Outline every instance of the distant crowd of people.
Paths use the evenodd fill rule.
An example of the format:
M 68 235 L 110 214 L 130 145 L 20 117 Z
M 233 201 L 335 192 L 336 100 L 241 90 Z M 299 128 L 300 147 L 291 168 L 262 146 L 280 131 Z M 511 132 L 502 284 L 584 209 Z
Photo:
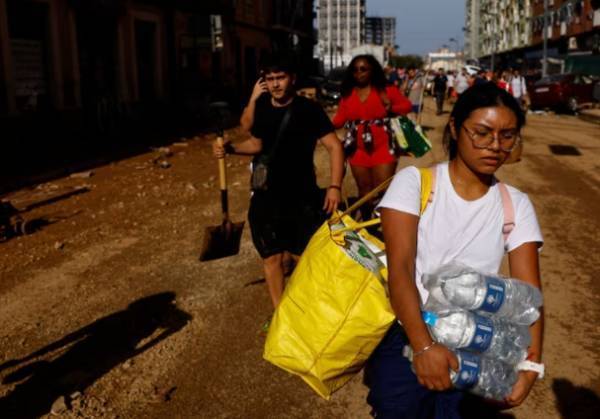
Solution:
M 515 97 L 524 109 L 528 108 L 529 102 L 526 79 L 517 68 L 499 71 L 468 69 L 464 66 L 460 71 L 441 68 L 434 70 L 420 70 L 415 67 L 403 67 L 395 68 L 389 65 L 384 69 L 388 83 L 397 87 L 413 103 L 413 112 L 418 113 L 421 108 L 424 93 L 436 98 L 437 112 L 439 116 L 443 111 L 443 104 L 446 99 L 453 102 L 471 86 L 487 82 L 492 82 Z

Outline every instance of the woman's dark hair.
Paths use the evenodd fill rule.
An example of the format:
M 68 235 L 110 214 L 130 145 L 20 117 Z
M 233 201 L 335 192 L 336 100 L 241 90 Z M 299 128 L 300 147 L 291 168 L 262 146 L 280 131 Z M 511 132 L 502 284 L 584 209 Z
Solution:
M 359 60 L 363 60 L 367 62 L 371 69 L 371 77 L 370 84 L 378 90 L 381 91 L 385 90 L 387 82 L 382 66 L 373 55 L 367 54 L 362 55 L 358 55 L 353 58 L 345 71 L 341 86 L 341 91 L 342 97 L 346 97 L 350 95 L 356 85 L 354 77 L 354 69 L 355 63 Z
M 481 108 L 503 106 L 511 110 L 517 118 L 517 129 L 520 130 L 525 124 L 525 115 L 516 99 L 504 89 L 500 89 L 495 83 L 489 82 L 474 85 L 462 93 L 455 104 L 450 116 L 450 121 L 453 121 L 455 131 L 458 135 L 465 121 L 471 114 L 474 111 Z M 443 142 L 451 160 L 455 158 L 457 154 L 457 141 L 452 136 L 450 126 L 451 122 L 448 122 L 445 129 Z

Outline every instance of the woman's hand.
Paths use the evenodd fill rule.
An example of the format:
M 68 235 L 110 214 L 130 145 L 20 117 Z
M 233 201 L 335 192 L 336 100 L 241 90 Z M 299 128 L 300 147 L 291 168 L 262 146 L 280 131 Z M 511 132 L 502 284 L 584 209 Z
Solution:
M 506 402 L 510 407 L 514 407 L 522 404 L 528 395 L 536 381 L 538 374 L 532 371 L 520 371 L 517 381 L 513 387 L 511 394 L 506 398 Z
M 419 383 L 430 390 L 442 391 L 450 389 L 452 385 L 450 378 L 450 369 L 457 371 L 459 366 L 457 357 L 447 348 L 440 344 L 436 344 L 428 350 L 414 357 L 413 364 Z
M 255 84 L 250 98 L 251 101 L 256 101 L 263 93 L 267 92 L 267 87 L 266 83 L 263 78 L 259 78 Z
M 330 214 L 337 210 L 338 206 L 341 201 L 341 192 L 339 189 L 330 187 L 327 191 L 323 208 L 328 214 Z

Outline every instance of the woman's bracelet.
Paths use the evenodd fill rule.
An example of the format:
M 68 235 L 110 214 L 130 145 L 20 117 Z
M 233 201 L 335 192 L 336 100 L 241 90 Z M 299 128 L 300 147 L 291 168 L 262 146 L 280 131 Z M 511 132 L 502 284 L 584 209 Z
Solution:
M 340 191 L 341 191 L 341 186 L 337 185 L 331 185 L 327 188 L 330 189 L 336 189 Z
M 436 341 L 432 341 L 432 342 L 430 345 L 426 346 L 422 349 L 420 351 L 414 352 L 413 353 L 413 358 L 417 357 L 417 356 L 421 355 L 434 347 L 437 343 Z

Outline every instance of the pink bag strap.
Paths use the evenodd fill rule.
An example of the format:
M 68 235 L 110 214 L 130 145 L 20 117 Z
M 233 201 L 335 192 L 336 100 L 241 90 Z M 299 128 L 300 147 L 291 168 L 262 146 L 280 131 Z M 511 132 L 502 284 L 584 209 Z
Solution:
M 498 186 L 501 196 L 502 203 L 503 207 L 504 221 L 502 230 L 505 243 L 506 243 L 510 234 L 515 226 L 515 216 L 513 202 L 507 187 L 504 183 L 498 181 Z

